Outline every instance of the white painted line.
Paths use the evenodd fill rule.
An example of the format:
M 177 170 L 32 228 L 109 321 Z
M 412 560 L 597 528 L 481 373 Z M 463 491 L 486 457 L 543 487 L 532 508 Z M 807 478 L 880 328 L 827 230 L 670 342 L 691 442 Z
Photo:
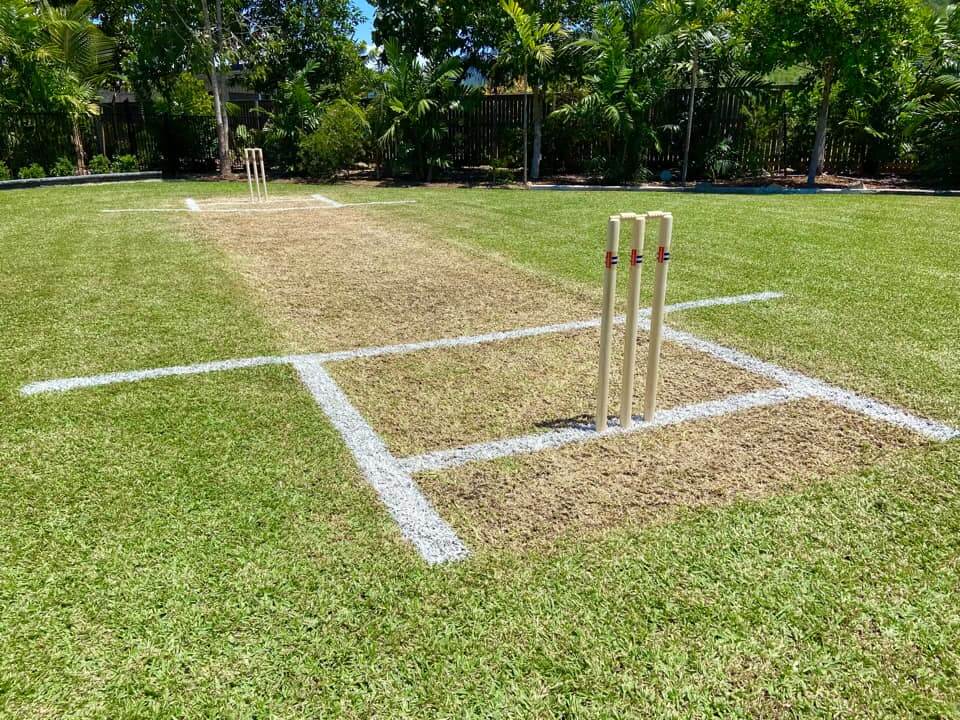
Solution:
M 599 327 L 601 319 L 596 318 L 588 320 L 577 321 L 504 331 L 472 336 L 465 336 L 378 347 L 372 347 L 326 353 L 317 356 L 323 362 L 337 362 L 388 355 L 404 354 L 426 350 L 468 346 L 498 342 L 559 333 L 579 331 Z M 771 300 L 783 297 L 783 293 L 773 292 L 763 292 L 750 294 L 712 298 L 667 305 L 665 309 L 671 312 L 719 306 L 740 304 Z M 652 311 L 647 308 L 639 312 L 639 317 L 647 319 Z M 615 324 L 622 324 L 626 321 L 622 314 L 614 318 Z
M 521 454 L 527 454 L 610 437 L 651 430 L 681 423 L 726 415 L 754 408 L 773 406 L 805 397 L 807 392 L 802 388 L 785 387 L 732 396 L 721 399 L 663 410 L 658 413 L 653 422 L 646 422 L 640 416 L 634 417 L 634 424 L 624 430 L 616 418 L 611 418 L 609 427 L 601 433 L 596 432 L 596 426 L 592 423 L 524 436 L 475 444 L 459 448 L 437 451 L 401 459 L 399 465 L 412 474 L 443 469 L 478 461 L 485 461 Z
M 197 201 L 192 198 L 185 198 L 185 204 L 188 210 L 192 212 L 200 212 L 201 208 Z
M 311 197 L 316 200 L 320 201 L 326 204 L 331 207 L 336 208 L 343 206 L 338 202 L 321 194 L 313 194 Z
M 314 211 L 331 211 L 346 207 L 359 207 L 385 205 L 401 205 L 416 204 L 416 200 L 402 200 L 400 201 L 384 201 L 338 204 L 334 206 L 325 204 L 319 205 L 303 205 L 288 207 L 251 207 L 219 208 L 207 207 L 206 209 L 198 208 L 202 212 L 212 214 L 265 213 L 299 212 Z M 120 208 L 118 209 L 104 209 L 99 211 L 103 213 L 141 213 L 164 212 L 197 212 L 197 210 L 186 208 Z M 238 201 L 238 206 L 242 201 Z
M 942 423 L 917 416 L 901 409 L 767 362 L 741 352 L 669 327 L 665 331 L 665 339 L 705 353 L 750 372 L 763 376 L 792 387 L 802 387 L 808 396 L 812 396 L 883 422 L 905 428 L 931 440 L 944 442 L 960 437 L 960 430 Z
M 409 205 L 418 203 L 414 200 L 398 200 L 396 201 L 380 201 L 360 202 L 339 204 L 339 207 L 355 207 L 366 206 L 389 205 Z
M 183 213 L 192 211 L 185 208 L 122 208 L 118 209 L 104 209 L 100 210 L 100 213 L 108 214 L 113 213 L 140 213 L 163 212 L 178 212 Z
M 405 537 L 412 543 L 427 562 L 433 564 L 462 559 L 468 555 L 468 551 L 451 527 L 441 518 L 420 490 L 410 474 L 403 469 L 377 434 L 364 419 L 318 361 L 314 360 L 298 360 L 294 364 L 302 380 L 353 454 L 360 469 L 366 479 L 375 490 Z
M 126 383 L 172 376 L 200 374 L 268 365 L 286 364 L 292 362 L 295 356 L 277 357 L 263 356 L 257 357 L 207 362 L 197 364 L 132 371 L 115 372 L 91 376 L 66 378 L 36 382 L 23 386 L 20 391 L 21 395 L 27 396 L 45 393 L 52 393 L 122 383 Z
M 389 355 L 405 354 L 434 349 L 468 346 L 588 329 L 600 326 L 599 318 L 471 336 L 455 337 L 420 342 L 319 353 L 279 356 L 266 356 L 205 362 L 196 364 L 144 370 L 114 372 L 92 376 L 57 379 L 31 383 L 20 388 L 23 395 L 57 392 L 178 375 L 198 374 L 254 367 L 259 365 L 292 363 L 298 360 L 315 360 L 322 363 L 347 361 Z M 676 311 L 770 300 L 782 297 L 782 293 L 763 292 L 751 294 L 721 297 L 685 302 L 667 306 L 669 311 Z M 640 312 L 641 317 L 649 316 L 650 310 L 646 309 Z M 622 315 L 614 320 L 621 325 L 625 321 Z

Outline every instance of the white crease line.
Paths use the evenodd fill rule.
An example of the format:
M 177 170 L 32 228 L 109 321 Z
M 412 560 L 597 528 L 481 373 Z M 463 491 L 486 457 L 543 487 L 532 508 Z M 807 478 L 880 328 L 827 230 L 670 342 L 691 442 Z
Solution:
M 100 213 L 140 213 L 163 212 L 168 212 L 181 213 L 192 212 L 191 210 L 184 208 L 121 208 L 119 209 L 104 209 L 100 210 Z
M 600 318 L 577 321 L 470 336 L 465 336 L 378 347 L 372 347 L 326 353 L 317 356 L 323 362 L 336 362 L 387 355 L 405 354 L 425 350 L 468 346 L 590 329 L 600 326 Z M 782 298 L 783 294 L 776 292 L 762 292 L 735 296 L 729 296 L 684 302 L 666 306 L 666 310 L 670 312 L 727 305 L 741 304 Z M 640 318 L 650 317 L 650 309 L 646 308 L 640 311 Z M 618 325 L 625 323 L 624 316 L 620 315 L 613 320 Z
M 593 319 L 471 336 L 448 338 L 419 342 L 332 352 L 279 356 L 266 356 L 205 362 L 196 364 L 144 370 L 112 372 L 104 374 L 40 381 L 23 386 L 20 391 L 22 395 L 56 392 L 179 375 L 198 374 L 274 364 L 292 363 L 298 360 L 315 360 L 319 362 L 338 362 L 389 355 L 405 354 L 432 349 L 468 346 L 593 328 L 599 326 L 600 319 Z M 764 292 L 751 294 L 711 298 L 668 305 L 667 310 L 674 311 L 753 302 L 780 298 L 783 293 Z M 650 309 L 641 310 L 641 317 L 649 317 Z M 614 320 L 621 325 L 625 321 L 622 315 Z
M 791 387 L 803 389 L 807 396 L 815 397 L 883 422 L 908 429 L 928 439 L 944 442 L 960 437 L 960 429 L 912 414 L 904 410 L 824 382 L 795 371 L 786 369 L 741 352 L 666 326 L 664 332 L 665 339 L 705 353 L 755 374 L 766 377 Z M 640 324 L 649 330 L 649 320 L 642 320 Z
M 381 201 L 359 202 L 338 204 L 339 207 L 356 207 L 361 206 L 384 205 L 405 205 L 416 204 L 417 200 L 398 200 L 396 201 Z
M 316 200 L 318 200 L 325 203 L 331 207 L 336 208 L 343 206 L 338 202 L 321 194 L 313 194 L 311 197 Z
M 254 202 L 261 205 L 272 203 L 293 202 L 310 202 L 314 199 L 312 195 L 275 195 Z M 234 199 L 210 200 L 204 200 L 200 202 L 201 206 L 206 208 L 210 207 L 228 205 L 232 206 L 241 205 L 248 205 L 253 203 L 248 196 L 238 196 Z
M 612 418 L 608 429 L 599 434 L 592 423 L 536 434 L 475 444 L 463 447 L 432 452 L 400 459 L 400 466 L 412 474 L 443 469 L 478 461 L 486 461 L 521 454 L 528 454 L 609 437 L 648 431 L 667 426 L 736 413 L 748 409 L 771 406 L 802 398 L 807 395 L 805 388 L 785 387 L 731 396 L 726 398 L 664 410 L 658 413 L 653 422 L 644 422 L 641 417 L 635 417 L 635 424 L 626 429 L 618 425 L 616 419 Z
M 303 359 L 294 363 L 303 382 L 351 451 L 363 475 L 377 493 L 405 537 L 412 543 L 427 562 L 432 564 L 462 559 L 468 555 L 467 549 L 450 526 L 441 518 L 420 490 L 410 474 L 403 469 L 374 430 L 364 419 L 318 361 Z
M 206 362 L 197 364 L 132 371 L 113 372 L 99 375 L 49 380 L 31 383 L 20 388 L 21 395 L 27 396 L 44 393 L 53 393 L 120 383 L 126 383 L 172 376 L 199 374 L 269 365 L 288 364 L 298 356 L 262 356 L 257 357 Z
M 200 212 L 201 210 L 200 206 L 197 201 L 192 198 L 185 198 L 185 204 L 187 209 L 192 212 Z
M 265 207 L 207 208 L 200 211 L 210 214 L 262 213 L 272 213 L 318 211 L 331 211 L 346 207 L 356 207 L 386 205 L 401 205 L 416 204 L 416 200 L 404 200 L 400 201 L 386 201 L 351 203 L 337 204 L 337 206 L 323 205 L 303 205 L 292 207 Z M 186 208 L 121 208 L 119 209 L 104 209 L 99 211 L 103 213 L 140 213 L 163 212 L 197 212 L 197 210 Z

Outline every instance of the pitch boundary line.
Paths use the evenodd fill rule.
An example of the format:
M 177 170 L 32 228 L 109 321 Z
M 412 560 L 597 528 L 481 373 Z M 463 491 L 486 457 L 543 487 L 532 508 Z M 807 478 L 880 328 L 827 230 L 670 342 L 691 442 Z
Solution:
M 548 449 L 707 418 L 723 416 L 758 407 L 768 407 L 803 398 L 814 397 L 886 423 L 908 429 L 928 439 L 942 442 L 960 438 L 960 430 L 759 359 L 759 358 L 666 326 L 664 338 L 779 383 L 781 387 L 663 410 L 650 424 L 637 417 L 637 424 L 625 429 L 614 423 L 600 434 L 593 423 L 400 458 L 391 453 L 377 431 L 366 421 L 323 366 L 328 363 L 438 349 L 470 346 L 589 329 L 599 326 L 599 318 L 475 335 L 323 353 L 254 357 L 42 381 L 26 384 L 19 390 L 23 396 L 51 393 L 175 376 L 182 376 L 273 365 L 290 365 L 344 441 L 367 482 L 373 487 L 403 535 L 429 564 L 465 559 L 470 552 L 450 526 L 442 519 L 423 494 L 413 477 L 416 473 Z M 782 297 L 782 293 L 768 292 L 691 301 L 666 306 L 673 311 L 773 300 Z M 649 331 L 649 310 L 644 310 L 638 324 Z M 621 325 L 625 320 L 619 315 L 614 321 Z

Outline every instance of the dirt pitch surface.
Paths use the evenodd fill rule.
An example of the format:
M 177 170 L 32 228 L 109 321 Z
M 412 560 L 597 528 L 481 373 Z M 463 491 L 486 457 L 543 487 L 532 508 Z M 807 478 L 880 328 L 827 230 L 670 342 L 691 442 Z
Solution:
M 274 321 L 292 351 L 315 352 L 471 334 L 592 317 L 599 305 L 594 295 L 547 283 L 530 273 L 505 267 L 497 260 L 457 249 L 440 239 L 412 236 L 382 224 L 382 208 L 368 207 L 262 216 L 240 214 L 228 217 L 199 214 L 193 217 L 237 263 L 247 282 L 258 291 L 264 312 Z
M 816 400 L 803 400 L 574 446 L 417 475 L 421 488 L 467 543 L 477 547 L 527 547 L 670 516 L 675 510 L 783 492 L 876 462 L 887 450 L 923 444 L 922 437 Z M 424 237 L 386 225 L 382 211 L 372 208 L 341 208 L 328 213 L 294 212 L 268 217 L 190 215 L 208 236 L 233 259 L 291 352 L 315 352 L 425 340 L 591 318 L 598 314 L 600 293 L 563 286 L 435 237 Z M 588 418 L 595 402 L 597 331 L 586 331 L 493 344 L 352 361 L 330 366 L 331 374 L 398 457 L 541 431 Z M 661 407 L 666 408 L 772 387 L 768 380 L 696 352 L 667 343 L 664 347 Z M 646 339 L 641 333 L 638 360 L 636 413 L 641 404 Z M 618 378 L 611 389 L 611 413 L 617 413 Z

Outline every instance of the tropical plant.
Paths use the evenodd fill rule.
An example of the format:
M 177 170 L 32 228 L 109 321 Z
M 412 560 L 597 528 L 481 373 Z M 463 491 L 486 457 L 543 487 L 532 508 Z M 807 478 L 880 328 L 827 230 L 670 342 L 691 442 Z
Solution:
M 288 173 L 296 169 L 300 144 L 303 137 L 315 131 L 319 125 L 323 112 L 318 92 L 310 85 L 309 76 L 315 71 L 315 63 L 310 62 L 290 78 L 281 83 L 278 89 L 273 111 L 267 113 L 268 120 L 264 128 L 265 143 L 271 156 L 271 160 Z
M 385 67 L 372 110 L 372 126 L 378 134 L 378 143 L 386 155 L 394 158 L 421 179 L 432 181 L 434 170 L 449 167 L 449 158 L 444 141 L 449 131 L 445 118 L 446 114 L 459 108 L 476 96 L 478 90 L 465 87 L 461 82 L 463 71 L 460 59 L 451 56 L 435 62 L 402 52 L 398 43 L 392 40 L 385 45 L 384 52 Z
M 915 95 L 906 106 L 903 116 L 908 134 L 916 147 L 923 172 L 941 184 L 960 180 L 960 6 L 949 5 L 933 26 L 934 43 L 923 60 L 922 76 Z
M 544 106 L 543 87 L 547 79 L 546 74 L 553 62 L 556 52 L 553 43 L 567 36 L 567 32 L 559 22 L 542 22 L 539 13 L 527 13 L 516 0 L 500 0 L 501 7 L 512 22 L 513 31 L 508 39 L 502 44 L 497 64 L 512 68 L 515 76 L 519 74 L 524 90 L 529 92 L 532 100 L 533 128 L 533 143 L 529 174 L 534 179 L 539 178 L 541 157 Z M 528 111 L 525 97 L 523 109 L 524 183 L 528 178 Z
M 139 163 L 136 156 L 129 154 L 126 154 L 115 157 L 111 165 L 111 170 L 115 173 L 127 173 L 139 171 Z
M 4 161 L 0 161 L 0 181 L 10 180 L 12 176 L 9 166 Z
M 106 174 L 111 172 L 111 165 L 109 160 L 104 154 L 94 155 L 89 164 L 89 171 L 93 174 Z
M 677 58 L 674 69 L 680 77 L 687 77 L 689 83 L 688 102 L 682 160 L 681 181 L 685 183 L 688 175 L 691 143 L 697 92 L 703 58 L 714 52 L 730 39 L 730 25 L 734 16 L 732 11 L 723 4 L 723 0 L 655 0 L 646 12 L 662 37 L 660 42 L 665 42 L 674 48 Z
M 58 158 L 51 168 L 50 173 L 50 177 L 62 177 L 74 175 L 76 171 L 74 164 L 69 158 L 63 156 Z
M 62 68 L 59 103 L 71 121 L 72 132 L 71 136 L 76 156 L 76 170 L 81 174 L 86 172 L 86 155 L 80 125 L 82 117 L 96 115 L 100 113 L 99 92 L 111 72 L 115 42 L 106 36 L 92 19 L 93 7 L 90 0 L 78 0 L 74 5 L 63 7 L 54 7 L 44 4 L 41 11 L 42 23 L 45 30 L 45 53 Z
M 627 25 L 622 9 L 612 4 L 604 4 L 595 11 L 590 35 L 576 41 L 572 46 L 586 55 L 586 71 L 583 78 L 584 88 L 582 95 L 554 110 L 553 116 L 568 125 L 577 124 L 595 129 L 598 137 L 606 146 L 604 165 L 609 176 L 631 179 L 636 173 L 641 147 L 645 145 L 660 146 L 657 134 L 649 119 L 649 106 L 662 93 L 664 80 L 651 70 L 652 60 L 657 54 L 651 39 L 637 37 Z

